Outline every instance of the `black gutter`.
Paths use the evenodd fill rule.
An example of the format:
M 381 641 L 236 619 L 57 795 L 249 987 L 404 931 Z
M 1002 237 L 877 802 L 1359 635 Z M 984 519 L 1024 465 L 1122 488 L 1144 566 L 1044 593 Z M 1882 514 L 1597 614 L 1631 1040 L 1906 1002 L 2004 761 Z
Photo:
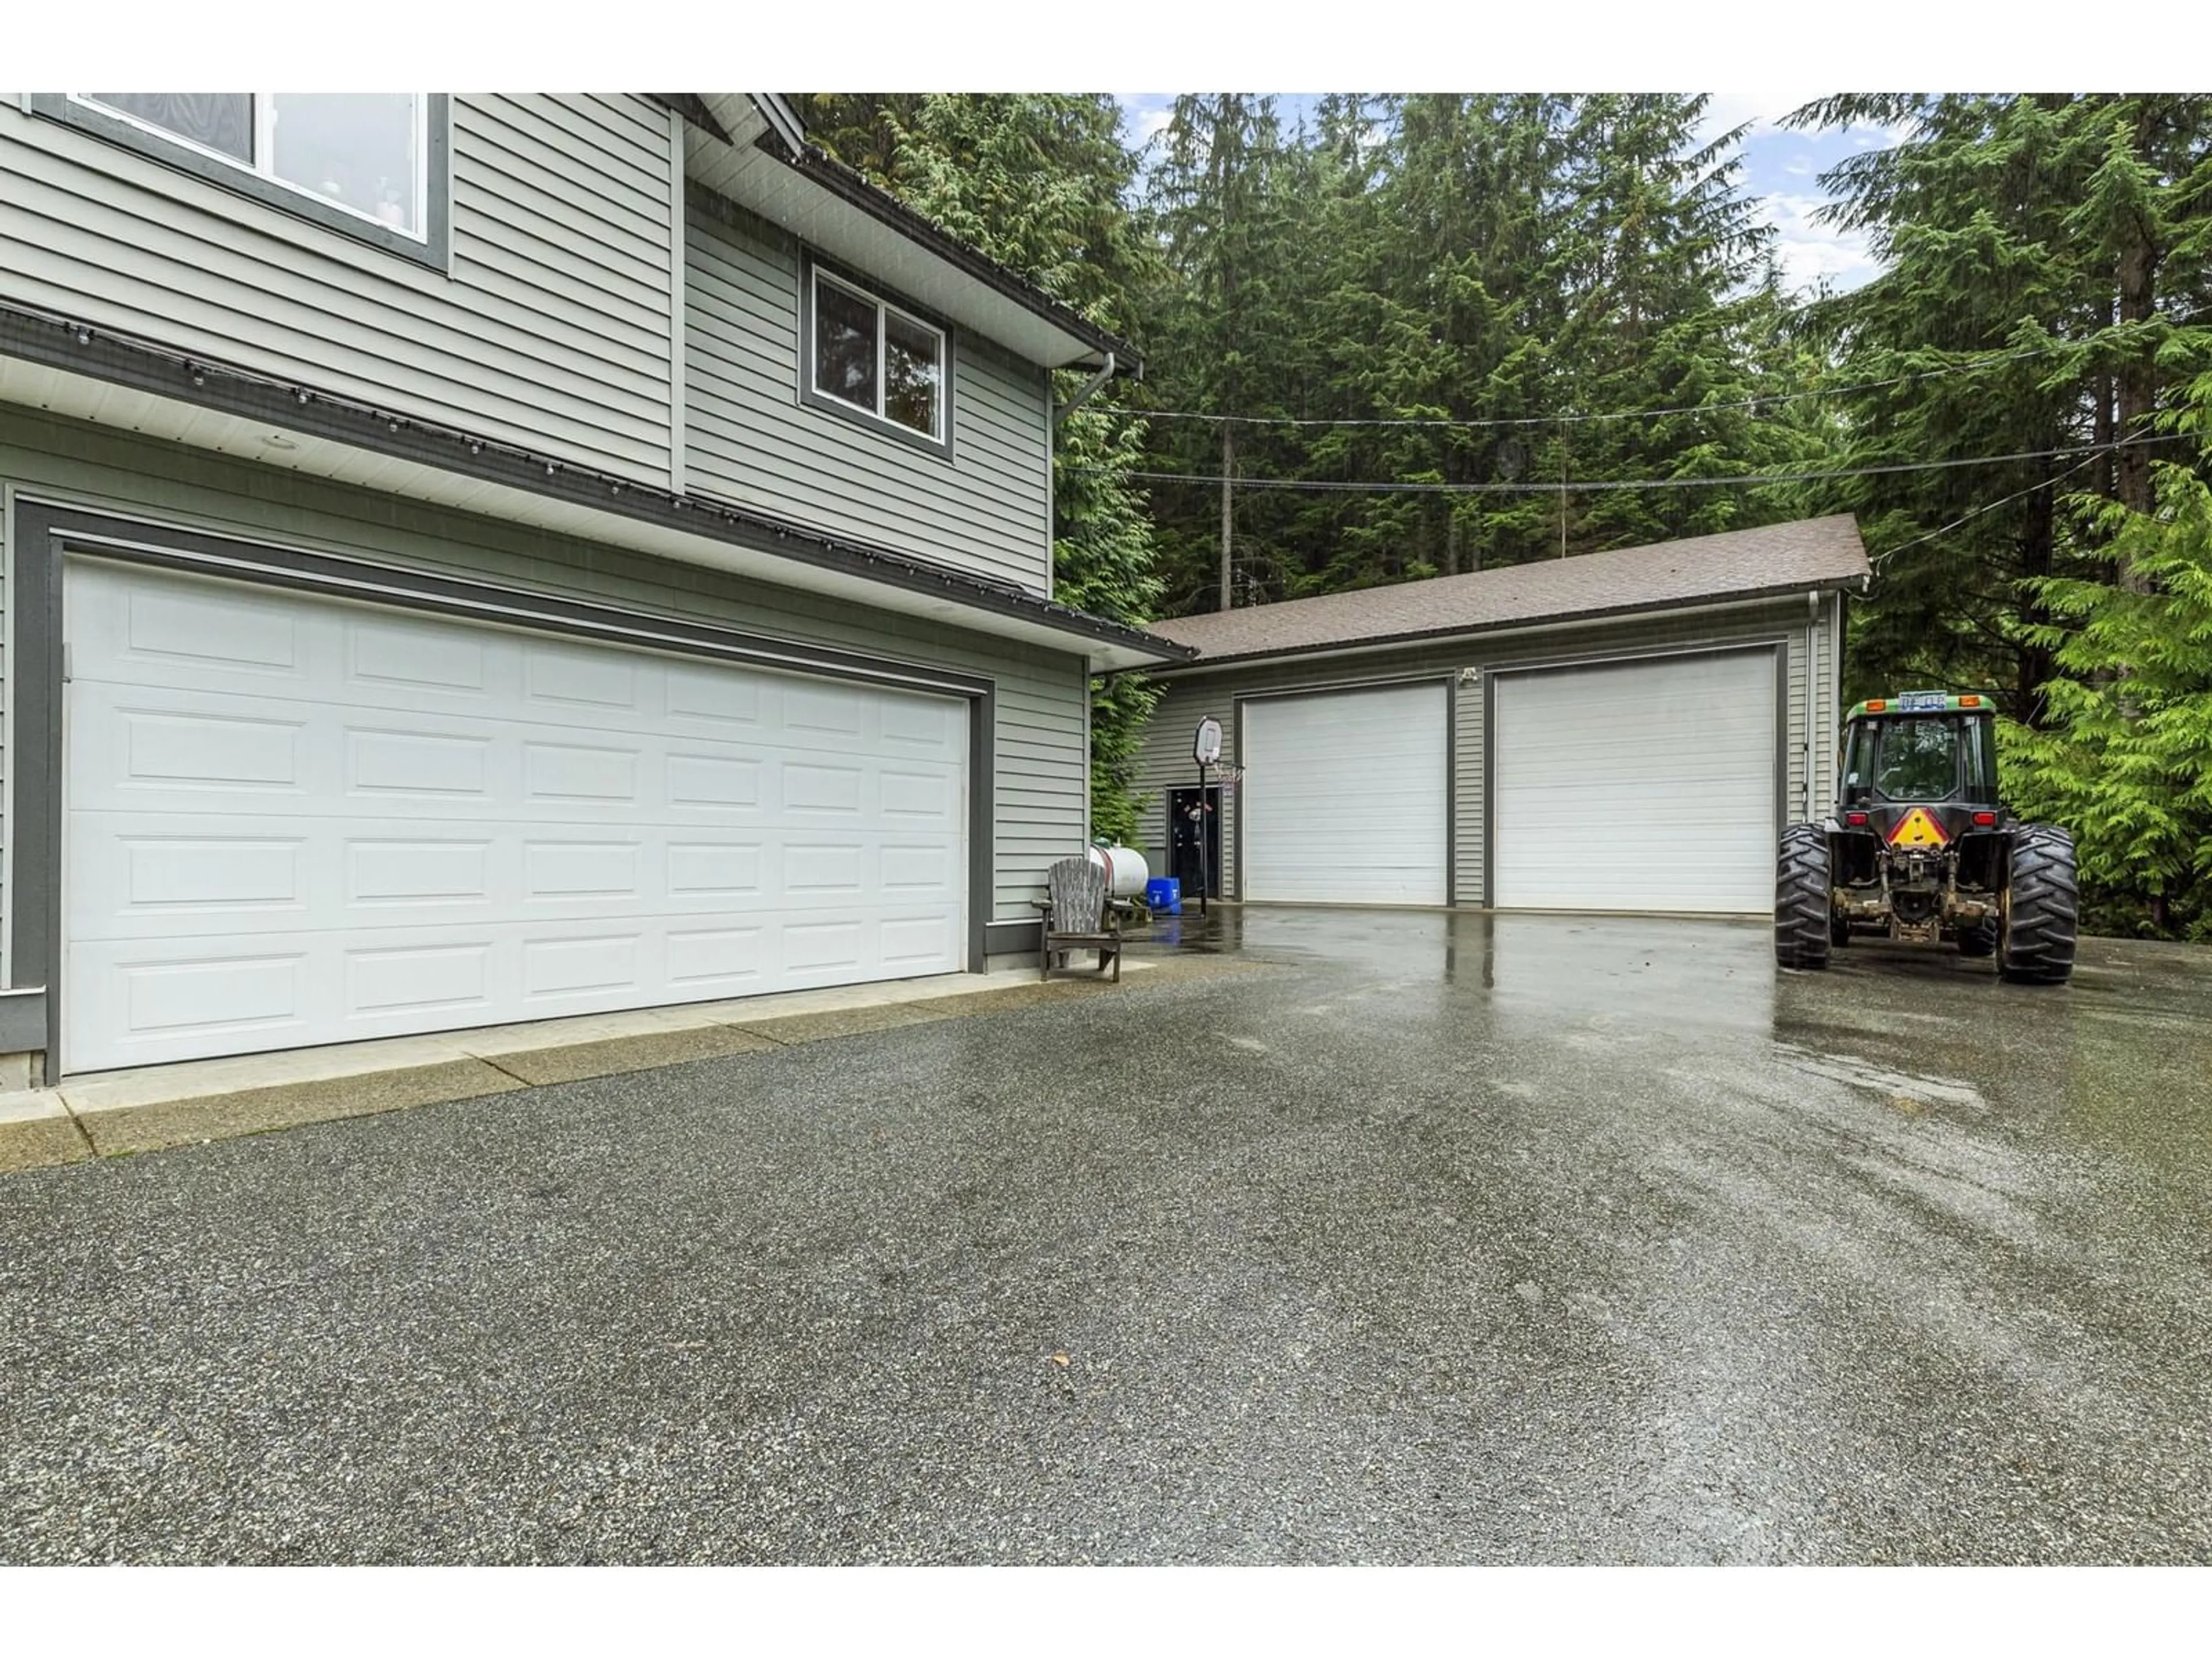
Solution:
M 786 149 L 794 153 L 805 148 L 807 143 L 805 122 L 785 95 L 771 93 L 756 93 L 748 94 L 759 113 L 784 143 Z
M 732 137 L 701 97 L 695 94 L 644 94 L 644 97 L 682 116 L 686 122 L 726 145 L 733 143 Z
M 830 537 L 765 514 L 703 496 L 686 495 L 539 454 L 500 441 L 384 410 L 354 399 L 258 374 L 70 319 L 0 302 L 0 355 L 249 421 L 324 439 L 479 482 L 506 485 L 544 497 L 931 596 L 1173 660 L 1196 655 L 1194 648 L 905 553 L 866 543 Z
M 1103 358 L 1110 354 L 1117 376 L 1142 380 L 1143 356 L 1134 345 L 1092 323 L 1073 308 L 1018 276 L 973 246 L 957 238 L 811 142 L 794 150 L 773 125 L 756 140 L 756 147 L 781 161 L 812 182 L 998 292 L 1090 344 Z
M 1400 646 L 1437 644 L 1552 626 L 1622 619 L 1663 611 L 1710 609 L 1792 598 L 1813 591 L 1847 591 L 1869 581 L 1869 574 L 1811 580 L 1742 592 L 1678 598 L 1595 610 L 1571 611 L 1480 624 L 1455 626 L 1247 652 L 1220 657 L 1198 655 L 1157 668 L 1110 671 L 1115 673 L 1189 674 L 1253 664 L 1324 655 L 1349 655 Z M 1186 646 L 1184 649 L 1197 654 L 1203 647 Z

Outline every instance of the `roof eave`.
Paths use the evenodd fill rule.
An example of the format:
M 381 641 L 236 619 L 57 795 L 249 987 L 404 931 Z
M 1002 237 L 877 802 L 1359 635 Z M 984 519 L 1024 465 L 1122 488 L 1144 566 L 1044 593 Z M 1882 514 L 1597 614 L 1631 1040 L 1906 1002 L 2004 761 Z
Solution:
M 691 125 L 720 143 L 728 144 L 735 142 L 732 134 L 697 93 L 662 93 L 643 94 L 648 99 L 677 113 Z
M 1080 343 L 1093 355 L 1088 367 L 1110 367 L 1116 376 L 1142 380 L 1144 357 L 1135 344 L 1101 327 L 912 209 L 807 139 L 803 119 L 779 94 L 748 94 L 766 127 L 753 142 L 755 146 L 808 180 Z M 702 94 L 665 94 L 667 100 L 689 99 L 712 114 Z
M 1030 637 L 1056 636 L 1061 648 L 1089 657 L 1097 672 L 1120 672 L 1192 658 L 1195 650 L 1135 628 L 892 549 L 827 534 L 721 500 L 674 493 L 634 477 L 620 477 L 488 436 L 407 416 L 301 383 L 280 380 L 74 319 L 0 301 L 0 360 L 14 360 L 195 409 L 252 421 L 265 430 L 301 434 L 479 483 L 586 508 L 604 524 L 638 524 L 727 545 L 899 593 L 949 601 L 972 617 L 971 628 L 1018 625 Z
M 1188 675 L 1255 664 L 1333 655 L 1351 655 L 1408 646 L 1440 644 L 1588 623 L 1601 623 L 1673 612 L 1698 612 L 1733 608 L 1792 598 L 1810 592 L 1833 592 L 1863 586 L 1871 571 L 1788 583 L 1725 595 L 1692 596 L 1593 610 L 1565 611 L 1487 623 L 1455 625 L 1354 639 L 1316 641 L 1297 646 L 1217 656 L 1203 655 L 1202 647 L 1186 647 L 1200 654 L 1165 666 L 1139 671 L 1159 675 Z

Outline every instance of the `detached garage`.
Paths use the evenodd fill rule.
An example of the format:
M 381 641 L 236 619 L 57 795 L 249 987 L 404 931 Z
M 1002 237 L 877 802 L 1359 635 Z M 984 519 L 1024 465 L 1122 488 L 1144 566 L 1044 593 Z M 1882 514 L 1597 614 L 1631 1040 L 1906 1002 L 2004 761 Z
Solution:
M 1853 520 L 1839 516 L 1164 622 L 1155 631 L 1199 651 L 1195 661 L 1154 672 L 1166 688 L 1147 733 L 1140 783 L 1151 797 L 1146 838 L 1153 866 L 1198 885 L 1193 824 L 1218 837 L 1214 892 L 1249 902 L 1752 915 L 1771 908 L 1775 840 L 1782 823 L 1826 811 L 1832 781 L 1844 605 L 1871 574 Z M 1226 776 L 1200 792 L 1190 738 L 1207 714 L 1222 722 Z M 1663 840 L 1679 850 L 1663 860 L 1623 854 Z

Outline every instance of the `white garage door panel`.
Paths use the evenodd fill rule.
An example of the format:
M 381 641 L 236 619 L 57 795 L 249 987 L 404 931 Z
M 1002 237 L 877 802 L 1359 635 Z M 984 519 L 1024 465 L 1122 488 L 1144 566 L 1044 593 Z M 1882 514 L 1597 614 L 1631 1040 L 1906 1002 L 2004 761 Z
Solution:
M 1508 908 L 1730 913 L 1765 911 L 1772 905 L 1777 775 L 1776 654 L 1769 649 L 1497 676 L 1494 684 L 1496 902 Z
M 1255 700 L 1243 704 L 1241 763 L 1247 769 L 1240 800 L 1241 891 L 1249 899 L 1358 903 L 1443 904 L 1447 896 L 1447 720 L 1444 689 L 1431 684 Z
M 70 566 L 64 1063 L 74 1071 L 957 970 L 966 947 L 966 707 L 957 700 L 785 676 L 90 562 Z

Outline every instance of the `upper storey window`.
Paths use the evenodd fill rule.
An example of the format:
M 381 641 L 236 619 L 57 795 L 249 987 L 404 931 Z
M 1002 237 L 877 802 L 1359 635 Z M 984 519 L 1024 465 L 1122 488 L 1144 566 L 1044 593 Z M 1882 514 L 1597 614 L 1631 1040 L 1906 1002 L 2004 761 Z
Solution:
M 76 94 L 85 102 L 421 240 L 423 237 L 428 138 L 425 99 L 419 94 Z
M 443 259 L 443 97 L 426 94 L 83 93 L 69 94 L 51 113 L 205 178 L 268 200 L 322 222 L 419 258 Z
M 899 434 L 940 447 L 948 442 L 949 337 L 946 331 L 810 264 L 805 276 L 811 317 L 807 388 L 812 402 L 880 421 Z

